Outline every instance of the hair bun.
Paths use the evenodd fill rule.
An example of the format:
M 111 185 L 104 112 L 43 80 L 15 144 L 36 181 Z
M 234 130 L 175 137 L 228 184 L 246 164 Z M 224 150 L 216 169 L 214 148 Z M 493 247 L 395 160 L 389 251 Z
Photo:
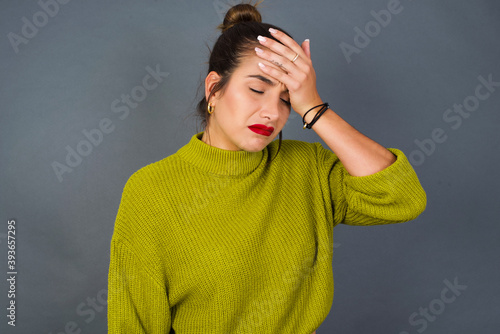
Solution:
M 262 22 L 262 18 L 259 12 L 256 7 L 250 4 L 239 4 L 230 8 L 226 14 L 224 20 L 222 24 L 217 27 L 224 32 L 232 27 L 237 24 L 243 22 Z

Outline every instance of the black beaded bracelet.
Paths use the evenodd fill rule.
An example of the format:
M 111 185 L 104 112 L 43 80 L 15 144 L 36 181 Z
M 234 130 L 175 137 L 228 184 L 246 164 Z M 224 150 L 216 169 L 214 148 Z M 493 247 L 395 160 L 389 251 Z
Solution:
M 303 129 L 311 129 L 314 124 L 322 115 L 329 107 L 329 105 L 326 101 L 325 103 L 319 105 L 312 108 L 305 113 L 302 120 L 303 120 Z M 308 124 L 305 121 L 305 117 L 309 111 L 321 106 L 323 107 L 317 112 L 312 121 Z

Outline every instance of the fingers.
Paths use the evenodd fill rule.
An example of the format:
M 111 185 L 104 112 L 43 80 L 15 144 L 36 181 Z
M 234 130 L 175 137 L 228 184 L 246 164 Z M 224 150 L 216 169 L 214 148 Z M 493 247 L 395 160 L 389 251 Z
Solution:
M 268 63 L 264 64 L 263 62 L 259 62 L 258 64 L 261 70 L 265 73 L 269 75 L 277 80 L 282 83 L 290 89 L 289 86 L 295 81 L 282 69 L 278 68 L 273 65 Z
M 310 43 L 309 39 L 306 39 L 302 44 L 302 46 L 301 44 L 303 51 L 304 49 L 304 52 L 307 56 L 309 58 L 311 57 L 310 50 Z
M 272 49 L 274 50 L 272 51 L 282 51 L 287 48 L 286 47 L 290 48 L 293 52 L 292 53 L 288 52 L 289 57 L 287 59 L 292 60 L 294 56 L 298 53 L 300 57 L 305 55 L 303 51 L 297 43 L 290 37 L 284 33 L 278 30 L 271 28 L 269 30 L 273 37 L 274 37 L 278 40 L 284 44 L 284 45 L 279 44 L 274 41 L 273 45 L 277 50 Z M 281 54 L 286 55 L 286 54 L 281 53 Z
M 275 53 L 269 50 L 263 50 L 257 47 L 255 49 L 257 55 L 261 58 L 268 61 L 278 67 L 284 71 L 288 74 L 295 71 L 294 67 L 290 63 L 289 61 L 288 63 L 286 58 Z
M 277 54 L 283 56 L 287 60 L 291 62 L 295 57 L 297 53 L 300 57 L 306 57 L 305 53 L 299 45 L 292 39 L 283 33 L 278 31 L 274 36 L 284 44 L 281 44 L 272 39 L 261 36 L 258 37 L 259 42 Z M 282 35 L 278 39 L 278 34 Z
M 297 44 L 294 40 L 281 31 L 273 31 L 273 29 L 269 29 L 275 39 L 258 36 L 258 42 L 266 48 L 255 48 L 257 56 L 263 60 L 258 64 L 261 71 L 277 80 L 285 85 L 289 91 L 292 107 L 296 110 L 302 110 L 307 106 L 311 104 L 311 100 L 317 100 L 310 97 L 318 95 L 315 84 L 316 79 L 314 70 L 310 56 L 310 44 L 309 40 L 305 40 L 301 45 Z M 298 55 L 297 59 L 294 58 Z

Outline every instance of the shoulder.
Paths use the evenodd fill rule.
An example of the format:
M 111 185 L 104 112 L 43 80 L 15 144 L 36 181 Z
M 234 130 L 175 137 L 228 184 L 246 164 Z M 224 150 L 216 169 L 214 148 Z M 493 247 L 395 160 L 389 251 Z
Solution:
M 142 167 L 135 172 L 127 179 L 123 192 L 124 194 L 131 193 L 140 193 L 144 195 L 145 192 L 151 192 L 152 190 L 165 184 L 166 179 L 171 179 L 171 175 L 176 173 L 174 171 L 181 169 L 182 161 L 176 153 L 157 161 L 149 164 Z
M 123 188 L 122 194 L 115 226 L 115 231 L 121 231 L 118 233 L 129 235 L 129 231 L 134 231 L 138 228 L 142 229 L 148 226 L 153 227 L 149 223 L 154 221 L 154 217 L 158 218 L 159 213 L 163 207 L 168 206 L 168 201 L 172 189 L 171 182 L 166 178 L 173 179 L 169 174 L 170 166 L 174 166 L 179 159 L 174 154 L 161 160 L 149 164 L 139 169 L 128 178 Z

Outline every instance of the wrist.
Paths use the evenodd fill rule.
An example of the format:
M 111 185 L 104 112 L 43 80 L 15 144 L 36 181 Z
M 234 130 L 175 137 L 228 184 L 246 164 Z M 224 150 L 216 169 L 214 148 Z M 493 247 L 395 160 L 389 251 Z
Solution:
M 321 98 L 318 97 L 311 102 L 307 104 L 303 107 L 299 107 L 299 110 L 297 110 L 293 109 L 299 114 L 302 119 L 304 116 L 310 109 L 315 107 L 324 103 Z M 306 119 L 307 120 L 312 120 L 312 117 L 313 119 L 315 113 L 321 109 L 319 107 L 313 110 L 312 110 L 307 114 Z
M 307 112 L 302 115 L 302 122 L 306 124 L 310 124 L 313 120 L 316 115 L 320 112 L 323 106 L 323 102 L 320 102 L 316 104 L 312 107 L 316 106 L 316 108 Z
M 313 108 L 306 112 L 302 118 L 303 125 L 303 129 L 311 129 L 312 127 L 324 113 L 328 110 L 329 110 L 329 106 L 328 102 L 326 102 L 319 105 L 313 107 Z M 310 122 L 306 121 L 306 117 L 308 116 L 308 113 L 314 109 L 319 108 L 317 107 L 321 108 L 316 113 Z

